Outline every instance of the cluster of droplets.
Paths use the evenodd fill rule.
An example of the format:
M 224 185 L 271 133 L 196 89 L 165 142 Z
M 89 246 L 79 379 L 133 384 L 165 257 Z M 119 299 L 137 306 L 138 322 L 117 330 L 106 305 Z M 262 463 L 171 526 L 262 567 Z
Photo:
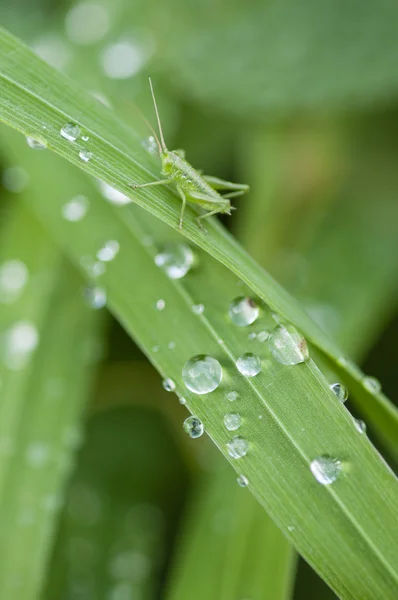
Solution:
M 73 143 L 77 141 L 80 135 L 83 142 L 87 142 L 90 138 L 86 135 L 81 136 L 81 131 L 79 126 L 74 123 L 68 122 L 61 127 L 60 132 L 61 136 L 68 141 Z M 79 149 L 78 157 L 85 163 L 89 162 L 93 155 L 91 151 L 86 148 Z

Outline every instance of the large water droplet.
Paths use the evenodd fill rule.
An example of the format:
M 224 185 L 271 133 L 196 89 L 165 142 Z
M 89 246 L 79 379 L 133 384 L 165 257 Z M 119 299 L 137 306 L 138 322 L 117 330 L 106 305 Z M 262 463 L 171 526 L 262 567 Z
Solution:
M 0 267 L 0 302 L 6 304 L 16 301 L 22 292 L 28 280 L 29 274 L 27 267 L 23 262 L 15 258 L 14 260 L 10 260 L 4 263 Z
M 261 370 L 261 361 L 259 357 L 251 353 L 246 353 L 239 357 L 236 364 L 238 369 L 243 376 L 251 377 L 256 376 Z
M 99 3 L 95 2 L 82 2 L 75 5 L 69 10 L 65 19 L 65 26 L 67 36 L 72 43 L 79 45 L 89 45 L 97 42 L 103 38 L 109 29 L 109 16 L 105 7 Z
M 237 478 L 237 482 L 240 487 L 246 487 L 249 483 L 248 478 L 243 475 L 239 475 Z
M 201 354 L 193 357 L 186 362 L 182 371 L 182 375 L 185 386 L 194 393 L 200 395 L 209 393 L 215 390 L 219 385 L 222 379 L 222 369 L 220 363 L 215 359 L 209 356 Z
M 374 394 L 376 394 L 380 392 L 382 388 L 380 381 L 374 377 L 367 376 L 363 378 L 363 384 L 366 389 L 370 392 Z
M 80 129 L 78 125 L 71 123 L 65 123 L 67 124 L 63 125 L 60 131 L 62 137 L 68 140 L 74 142 L 79 137 L 80 133 Z
M 88 287 L 84 289 L 84 296 L 87 303 L 90 307 L 94 309 L 98 309 L 102 308 L 106 305 L 107 299 L 107 295 L 105 289 L 97 286 L 91 286 L 93 287 Z
M 226 396 L 229 401 L 234 401 L 238 399 L 239 397 L 239 395 L 237 391 L 231 391 L 227 393 Z
M 229 413 L 224 416 L 224 422 L 225 426 L 229 431 L 233 431 L 238 429 L 241 425 L 242 420 L 240 415 L 237 413 Z
M 342 462 L 338 459 L 327 456 L 321 456 L 311 461 L 310 468 L 312 473 L 318 482 L 323 485 L 329 485 L 336 481 L 341 472 L 342 468 Z
M 114 205 L 120 206 L 131 203 L 132 200 L 122 193 L 117 190 L 113 187 L 102 181 L 99 181 L 99 186 L 101 195 L 108 201 Z
M 171 244 L 166 244 L 156 256 L 155 261 L 156 265 L 162 268 L 171 279 L 180 279 L 185 276 L 192 266 L 194 262 L 194 256 L 190 247 L 186 244 L 182 243 L 175 244 L 169 243 Z
M 166 378 L 162 383 L 164 389 L 169 392 L 174 392 L 176 388 L 176 385 L 174 381 L 170 378 Z
M 103 262 L 108 262 L 113 260 L 119 251 L 120 247 L 118 242 L 115 240 L 108 240 L 104 245 L 97 253 L 96 255 L 99 260 Z
M 88 210 L 89 206 L 89 202 L 86 196 L 80 195 L 74 198 L 67 203 L 62 206 L 62 214 L 65 219 L 71 222 L 76 222 L 81 220 L 86 214 Z
M 27 136 L 26 139 L 28 145 L 33 149 L 41 150 L 46 149 L 47 146 L 45 141 L 37 139 L 31 136 Z
M 204 426 L 200 419 L 194 416 L 189 416 L 184 422 L 183 427 L 185 432 L 192 438 L 197 438 L 201 436 L 204 432 Z
M 35 325 L 28 321 L 20 321 L 11 326 L 5 334 L 3 352 L 3 360 L 7 367 L 12 370 L 17 370 L 21 369 L 26 365 L 30 358 L 31 354 L 36 348 L 39 342 L 39 333 Z
M 91 151 L 85 150 L 80 150 L 79 153 L 79 157 L 83 162 L 87 162 L 92 158 L 93 154 Z
M 365 434 L 366 432 L 366 425 L 364 421 L 357 419 L 353 419 L 354 424 L 356 428 L 361 434 Z
M 247 326 L 251 324 L 258 318 L 259 312 L 259 308 L 252 298 L 246 297 L 238 297 L 231 302 L 229 306 L 229 315 L 231 319 L 234 324 L 242 327 Z
M 271 333 L 268 341 L 270 350 L 276 360 L 282 364 L 287 365 L 294 365 L 303 362 L 309 358 L 307 343 L 303 336 L 291 325 L 278 325 Z
M 348 396 L 348 392 L 346 388 L 341 384 L 337 382 L 330 385 L 330 389 L 332 390 L 339 400 L 340 402 L 344 402 L 347 400 Z
M 232 458 L 237 459 L 244 457 L 247 453 L 249 449 L 249 444 L 247 440 L 240 436 L 234 436 L 227 444 L 228 453 Z

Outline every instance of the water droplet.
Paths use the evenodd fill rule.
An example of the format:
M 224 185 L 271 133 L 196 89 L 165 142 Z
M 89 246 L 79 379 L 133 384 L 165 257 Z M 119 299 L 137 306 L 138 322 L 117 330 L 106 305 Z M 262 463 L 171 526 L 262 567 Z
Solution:
M 364 421 L 357 419 L 353 419 L 354 424 L 356 428 L 361 434 L 365 434 L 366 432 L 366 425 Z
M 35 468 L 40 468 L 44 466 L 48 461 L 50 457 L 50 450 L 48 444 L 40 442 L 36 442 L 29 445 L 26 452 L 26 459 L 29 465 Z
M 248 338 L 249 340 L 253 340 L 256 339 L 257 335 L 256 332 L 251 332 L 250 334 L 249 332 Z
M 282 364 L 287 365 L 294 365 L 303 362 L 309 358 L 307 343 L 303 336 L 291 325 L 278 325 L 271 333 L 268 340 L 270 350 L 276 360 Z
M 96 255 L 99 260 L 103 262 L 108 262 L 113 260 L 119 251 L 120 247 L 118 242 L 115 240 L 110 240 L 105 242 L 104 246 L 98 251 Z
M 16 301 L 25 287 L 29 277 L 29 273 L 25 264 L 21 261 L 17 259 L 13 259 L 5 262 L 0 267 L 0 302 L 6 304 Z
M 237 430 L 241 425 L 242 420 L 240 415 L 237 413 L 229 413 L 224 416 L 224 424 L 227 429 L 227 430 L 232 431 Z
M 98 3 L 97 2 L 82 2 L 75 5 L 68 11 L 65 20 L 66 35 L 72 43 L 85 46 L 93 44 L 102 39 L 108 31 L 110 25 L 108 12 L 104 6 Z
M 71 123 L 65 123 L 67 124 L 63 125 L 60 131 L 62 137 L 68 140 L 74 142 L 79 137 L 80 133 L 80 129 L 78 125 Z
M 67 220 L 71 222 L 76 222 L 81 220 L 85 216 L 87 212 L 89 207 L 89 203 L 88 198 L 80 194 L 62 206 L 62 216 Z
M 85 135 L 84 135 L 81 137 L 82 141 L 86 142 L 89 141 L 89 136 Z
M 222 379 L 222 369 L 220 363 L 215 359 L 209 356 L 201 354 L 193 357 L 186 362 L 182 371 L 182 375 L 185 386 L 194 393 L 200 395 L 209 393 L 215 390 L 219 385 Z
M 101 195 L 108 201 L 112 204 L 120 206 L 128 204 L 132 202 L 132 200 L 122 193 L 117 190 L 113 187 L 102 181 L 99 181 L 99 186 Z
M 37 149 L 39 150 L 46 149 L 47 145 L 45 141 L 37 139 L 31 136 L 27 136 L 26 139 L 28 146 L 32 148 L 33 149 Z
M 238 297 L 231 302 L 229 306 L 229 315 L 231 319 L 234 324 L 242 327 L 247 326 L 253 323 L 258 317 L 259 313 L 259 309 L 257 305 L 252 298 L 246 297 Z
M 237 459 L 244 457 L 247 453 L 249 448 L 249 444 L 247 440 L 240 436 L 234 436 L 227 444 L 228 453 L 232 458 Z
M 337 382 L 330 385 L 330 388 L 334 393 L 337 397 L 339 401 L 343 403 L 347 400 L 348 396 L 348 392 L 346 388 L 341 384 Z
M 168 378 L 166 378 L 162 383 L 164 389 L 169 392 L 174 392 L 176 388 L 176 384 L 175 383 L 172 379 Z
M 186 405 L 187 403 L 187 401 L 185 397 L 179 397 L 179 401 L 181 405 Z
M 107 76 L 113 79 L 126 79 L 131 77 L 138 73 L 143 67 L 152 52 L 151 43 L 145 43 L 151 40 L 135 40 L 123 39 L 115 43 L 106 46 L 102 54 L 101 60 L 103 70 Z
M 166 305 L 166 304 L 165 300 L 161 299 L 159 299 L 156 304 L 156 309 L 159 311 L 163 311 Z
M 145 150 L 150 154 L 154 155 L 157 153 L 158 147 L 157 149 L 157 144 L 155 139 L 154 136 L 149 136 L 149 137 L 142 141 L 141 143 Z
M 156 353 L 160 351 L 160 346 L 158 345 L 156 345 L 152 347 L 152 352 L 155 352 Z
M 103 308 L 106 304 L 107 300 L 107 295 L 105 289 L 97 286 L 91 286 L 84 289 L 84 296 L 87 303 L 91 308 L 95 309 L 99 309 Z
M 93 154 L 93 153 L 87 150 L 80 150 L 79 153 L 79 157 L 82 161 L 87 162 L 92 158 Z
M 25 189 L 29 182 L 30 177 L 26 171 L 20 167 L 10 167 L 4 170 L 2 176 L 2 183 L 5 189 L 13 193 L 20 193 Z
M 33 323 L 26 321 L 20 321 L 11 326 L 4 336 L 3 359 L 7 367 L 12 370 L 18 370 L 25 367 L 30 358 L 31 354 L 36 348 L 39 342 L 39 333 L 36 327 Z
M 234 401 L 238 399 L 239 397 L 239 396 L 238 392 L 234 391 L 231 391 L 227 393 L 226 396 L 229 401 Z
M 205 306 L 202 304 L 196 304 L 192 305 L 192 310 L 195 314 L 199 315 L 203 314 L 204 310 L 205 310 Z
M 366 389 L 370 392 L 374 394 L 379 394 L 377 393 L 381 392 L 382 387 L 380 381 L 374 377 L 366 376 L 363 379 L 363 384 Z
M 239 475 L 237 478 L 237 482 L 240 487 L 247 487 L 247 486 L 249 483 L 248 478 L 243 475 Z
M 264 330 L 257 333 L 257 340 L 261 342 L 264 342 L 268 340 L 269 336 L 270 335 L 268 331 Z
M 237 367 L 241 374 L 248 377 L 252 377 L 257 375 L 261 370 L 261 361 L 259 357 L 251 353 L 246 353 L 239 357 L 236 363 Z
M 183 427 L 185 432 L 192 438 L 197 438 L 201 436 L 204 432 L 204 426 L 200 419 L 194 416 L 189 416 L 184 422 Z
M 311 472 L 319 483 L 323 485 L 329 485 L 336 481 L 342 469 L 342 464 L 340 460 L 327 456 L 320 456 L 312 461 L 310 465 Z
M 187 244 L 183 243 L 174 244 L 170 243 L 165 245 L 155 257 L 155 262 L 158 267 L 161 267 L 164 272 L 172 279 L 180 279 L 186 275 L 191 268 L 194 262 L 194 255 L 191 249 Z
M 174 349 L 176 345 L 174 341 L 172 341 L 168 343 L 168 348 L 172 350 L 173 349 Z

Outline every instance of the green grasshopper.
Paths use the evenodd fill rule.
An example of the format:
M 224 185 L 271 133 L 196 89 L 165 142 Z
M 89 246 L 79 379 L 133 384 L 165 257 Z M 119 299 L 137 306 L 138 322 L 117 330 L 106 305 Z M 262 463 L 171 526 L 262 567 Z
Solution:
M 162 164 L 162 174 L 165 178 L 157 181 L 141 184 L 130 184 L 133 189 L 143 188 L 151 186 L 175 183 L 178 193 L 182 200 L 182 205 L 179 223 L 179 229 L 183 227 L 184 214 L 187 201 L 197 204 L 208 211 L 197 218 L 197 223 L 203 228 L 200 220 L 218 213 L 230 215 L 234 207 L 231 206 L 230 199 L 244 194 L 249 191 L 249 186 L 245 184 L 238 184 L 230 182 L 211 176 L 202 175 L 200 171 L 195 170 L 185 158 L 185 150 L 180 150 L 169 151 L 165 143 L 158 109 L 151 79 L 149 78 L 150 87 L 160 135 L 160 140 L 151 126 L 147 123 L 155 138 Z M 227 194 L 221 195 L 218 191 L 231 190 Z

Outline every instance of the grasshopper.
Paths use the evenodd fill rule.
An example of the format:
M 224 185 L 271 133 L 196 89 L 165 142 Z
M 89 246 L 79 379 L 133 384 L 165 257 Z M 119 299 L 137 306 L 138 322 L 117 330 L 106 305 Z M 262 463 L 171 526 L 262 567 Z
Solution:
M 249 186 L 245 184 L 238 184 L 223 180 L 216 177 L 203 175 L 200 171 L 194 169 L 190 163 L 185 159 L 185 151 L 180 149 L 169 151 L 165 143 L 158 109 L 151 79 L 149 77 L 149 83 L 158 125 L 160 140 L 148 122 L 147 123 L 155 138 L 162 164 L 162 171 L 163 179 L 143 184 L 130 184 L 133 189 L 143 188 L 151 186 L 175 184 L 179 195 L 182 200 L 182 205 L 179 222 L 179 229 L 182 229 L 186 205 L 188 201 L 204 208 L 207 212 L 197 217 L 197 221 L 200 227 L 204 229 L 200 221 L 218 213 L 230 215 L 234 207 L 231 206 L 230 199 L 244 194 L 249 191 Z M 218 191 L 228 191 L 222 196 Z

